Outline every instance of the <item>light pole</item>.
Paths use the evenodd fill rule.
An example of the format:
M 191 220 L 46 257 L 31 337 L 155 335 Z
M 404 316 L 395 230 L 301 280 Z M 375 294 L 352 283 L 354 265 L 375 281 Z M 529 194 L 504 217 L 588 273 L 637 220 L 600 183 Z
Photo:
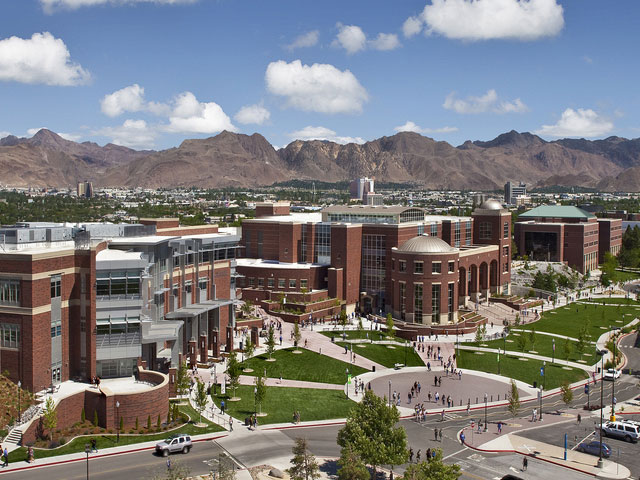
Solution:
M 390 379 L 388 383 L 389 391 L 388 401 L 389 403 L 389 408 L 391 408 L 391 383 Z
M 89 444 L 85 444 L 86 462 L 86 479 L 89 480 L 89 455 L 91 452 L 91 448 Z
M 542 397 L 543 391 L 541 386 L 538 393 L 539 395 L 539 405 L 540 417 L 540 421 L 542 421 Z
M 554 363 L 555 359 L 555 340 L 553 337 L 552 342 L 552 363 Z
M 18 420 L 21 421 L 21 383 L 20 379 L 17 383 L 18 394 L 19 402 L 19 406 L 18 410 L 19 410 Z
M 543 389 L 546 389 L 546 361 L 543 361 Z
M 615 331 L 612 332 L 613 354 L 613 368 L 614 372 L 612 380 L 612 403 L 610 419 L 611 421 L 615 421 L 615 389 L 616 367 L 617 367 L 616 360 L 616 346 Z
M 257 418 L 257 387 L 258 386 L 254 387 L 254 414 Z
M 601 388 L 600 421 L 600 436 L 599 453 L 599 457 L 597 465 L 598 469 L 603 467 L 602 452 L 602 435 L 603 413 L 604 403 L 603 396 L 603 362 L 604 356 L 608 351 L 603 349 L 597 352 L 601 357 Z
M 346 395 L 348 399 L 349 391 L 349 370 L 347 367 L 346 372 L 346 378 L 347 376 L 346 383 Z
M 120 428 L 119 408 L 120 405 L 118 400 L 117 400 L 115 405 L 116 407 L 117 429 L 117 442 L 119 442 Z
M 484 429 L 485 433 L 488 429 L 487 424 L 487 405 L 488 397 L 487 393 L 484 394 L 485 410 L 485 416 Z
M 405 359 L 404 364 L 406 368 L 407 362 L 407 341 L 405 338 L 405 350 L 404 348 L 405 352 L 404 351 L 405 355 Z

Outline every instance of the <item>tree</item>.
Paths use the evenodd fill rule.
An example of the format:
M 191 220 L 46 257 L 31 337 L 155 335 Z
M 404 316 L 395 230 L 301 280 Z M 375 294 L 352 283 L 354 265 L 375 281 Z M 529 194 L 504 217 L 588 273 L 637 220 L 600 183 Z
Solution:
M 246 342 L 244 350 L 245 356 L 246 358 L 250 358 L 254 354 L 255 350 L 255 346 L 251 340 L 250 336 L 248 336 Z
M 187 367 L 186 362 L 181 362 L 178 369 L 175 382 L 176 392 L 179 397 L 183 396 L 189 390 L 190 384 L 190 380 Z
M 190 476 L 191 471 L 188 467 L 177 460 L 172 460 L 170 470 L 165 467 L 159 467 L 155 474 L 153 478 L 155 480 L 182 480 Z
M 586 347 L 590 340 L 589 329 L 589 322 L 587 321 L 580 329 L 578 337 L 578 341 L 576 347 L 579 354 L 582 355 Z
M 294 337 L 296 350 L 298 350 L 299 344 L 302 336 L 300 330 L 298 321 L 297 320 L 294 324 L 294 328 L 293 335 Z
M 527 346 L 528 342 L 524 332 L 521 332 L 519 336 L 517 338 L 517 344 L 519 349 L 523 352 L 527 349 Z
M 252 308 L 252 304 L 250 300 L 245 300 L 241 308 L 242 312 L 247 316 L 249 316 L 251 314 Z
M 565 358 L 568 361 L 570 355 L 572 350 L 572 345 L 571 341 L 567 338 L 566 337 L 563 346 L 563 350 Z
M 207 391 L 204 382 L 197 378 L 196 391 L 194 401 L 196 408 L 199 414 L 199 423 L 201 423 L 201 416 L 206 407 L 208 399 Z
M 235 480 L 236 476 L 236 471 L 235 466 L 231 458 L 224 454 L 220 454 L 218 458 L 218 480 Z
M 320 477 L 319 468 L 314 455 L 309 450 L 306 438 L 297 438 L 292 449 L 293 457 L 290 462 L 293 466 L 287 470 L 292 480 L 314 480 Z
M 55 403 L 52 397 L 48 397 L 45 403 L 43 411 L 43 415 L 44 417 L 43 422 L 44 426 L 48 431 L 50 440 L 52 440 L 52 435 L 57 425 L 57 413 Z
M 258 405 L 259 411 L 261 414 L 261 406 L 264 401 L 266 397 L 267 391 L 266 380 L 264 375 L 259 375 L 254 379 L 255 387 L 255 400 Z
M 399 413 L 394 404 L 390 409 L 386 404 L 386 398 L 382 399 L 374 394 L 371 390 L 365 390 L 364 399 L 351 409 L 346 424 L 338 433 L 337 443 L 343 448 L 351 446 L 364 462 L 372 466 L 374 478 L 377 465 L 401 465 L 408 460 L 407 437 L 404 428 L 395 426 L 399 419 Z
M 393 318 L 391 313 L 388 313 L 386 317 L 386 322 L 387 332 L 388 336 L 393 336 L 393 331 L 394 323 Z
M 341 456 L 338 462 L 339 469 L 338 472 L 338 480 L 368 480 L 370 476 L 368 469 L 360 457 L 350 444 L 341 450 Z
M 571 389 L 567 380 L 563 380 L 560 389 L 561 389 L 562 399 L 566 405 L 569 405 L 573 399 L 573 392 Z
M 535 328 L 532 328 L 529 333 L 529 342 L 531 346 L 531 350 L 535 350 L 535 340 L 536 342 Z
M 275 351 L 276 341 L 275 343 L 274 329 L 273 325 L 270 325 L 268 330 L 268 334 L 266 342 L 267 353 L 268 353 L 270 359 Z
M 345 310 L 341 310 L 339 318 L 340 325 L 343 327 L 343 333 L 346 329 L 346 326 L 348 322 L 348 318 Z
M 235 351 L 233 351 L 229 354 L 227 368 L 226 372 L 229 378 L 229 383 L 230 387 L 233 391 L 233 397 L 235 397 L 236 389 L 240 386 L 239 380 L 241 373 L 241 368 L 240 364 L 237 359 L 237 355 Z
M 457 480 L 461 473 L 459 465 L 455 464 L 447 465 L 442 460 L 442 453 L 441 449 L 437 449 L 435 458 L 433 458 L 429 461 L 424 461 L 417 464 L 410 464 L 405 471 L 403 479 L 406 480 Z
M 519 313 L 516 313 L 515 318 L 515 326 L 519 326 L 521 322 L 520 321 L 520 317 Z
M 509 402 L 508 409 L 514 418 L 518 412 L 520 407 L 519 394 L 517 386 L 515 380 L 511 379 L 511 389 L 509 395 Z

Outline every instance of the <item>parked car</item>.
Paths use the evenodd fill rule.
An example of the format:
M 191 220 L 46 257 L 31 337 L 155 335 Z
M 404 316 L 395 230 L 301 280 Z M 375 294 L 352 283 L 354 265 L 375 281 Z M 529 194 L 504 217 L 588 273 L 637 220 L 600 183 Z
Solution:
M 174 435 L 163 441 L 156 444 L 156 452 L 161 455 L 166 457 L 171 453 L 181 452 L 185 454 L 189 452 L 192 446 L 192 442 L 190 436 L 186 434 L 177 434 L 179 435 Z
M 602 429 L 603 436 L 614 438 L 622 439 L 628 442 L 637 442 L 640 437 L 640 427 L 635 422 L 621 421 L 610 421 L 603 424 Z
M 579 452 L 587 453 L 592 455 L 599 456 L 600 454 L 600 441 L 592 441 L 590 442 L 584 442 L 579 444 L 577 448 Z M 609 458 L 611 454 L 611 448 L 607 444 L 603 442 L 602 445 L 602 457 Z
M 604 380 L 611 380 L 619 378 L 621 374 L 621 371 L 616 369 L 610 368 L 605 371 L 604 376 Z

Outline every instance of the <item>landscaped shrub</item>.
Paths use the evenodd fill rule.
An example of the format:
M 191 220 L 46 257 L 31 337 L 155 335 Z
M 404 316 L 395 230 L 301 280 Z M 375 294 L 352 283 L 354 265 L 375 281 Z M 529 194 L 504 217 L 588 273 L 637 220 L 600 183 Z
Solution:
M 81 421 L 83 424 L 86 420 L 86 415 L 84 407 L 83 407 L 81 411 Z
M 156 423 L 157 428 L 160 428 L 161 426 L 161 419 L 160 415 L 158 415 L 157 420 L 157 425 Z
M 94 426 L 97 426 L 98 424 L 98 415 L 97 410 L 94 410 L 93 423 Z

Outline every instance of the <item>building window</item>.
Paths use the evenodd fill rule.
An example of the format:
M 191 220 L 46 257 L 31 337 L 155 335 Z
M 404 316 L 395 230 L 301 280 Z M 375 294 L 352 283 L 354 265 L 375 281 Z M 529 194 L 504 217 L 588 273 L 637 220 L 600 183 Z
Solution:
M 51 298 L 54 298 L 61 297 L 61 275 L 55 275 L 51 276 Z
M 508 246 L 504 246 L 503 249 L 503 254 L 504 256 L 508 256 L 509 254 L 509 248 Z
M 192 290 L 192 281 L 188 281 L 186 282 L 184 287 L 187 294 L 191 294 Z
M 404 282 L 400 282 L 399 285 L 399 302 L 402 319 L 404 319 L 404 315 L 406 308 L 406 285 Z
M 504 222 L 503 231 L 503 237 L 505 238 L 509 238 L 509 222 Z
M 314 263 L 324 264 L 325 265 L 331 263 L 331 223 L 320 223 L 316 225 L 314 252 Z
M 440 274 L 441 272 L 441 262 L 432 262 L 432 273 L 435 274 Z
M 262 278 L 258 278 L 258 288 L 263 288 L 264 286 L 264 279 Z
M 20 280 L 10 280 L 0 279 L 0 304 L 7 305 L 20 305 Z
M 418 236 L 423 235 L 424 233 L 425 227 L 426 226 L 422 223 L 417 226 L 417 232 Z
M 0 346 L 6 348 L 19 348 L 20 338 L 20 325 L 4 323 L 0 323 Z
M 297 283 L 296 279 L 289 279 L 289 288 L 291 289 L 295 289 L 297 287 Z
M 470 221 L 466 221 L 465 226 L 465 245 L 469 246 L 470 244 L 471 246 L 472 236 L 472 222 Z
M 505 273 L 509 271 L 509 262 L 505 262 L 503 265 L 503 272 L 505 272 Z
M 278 288 L 280 289 L 284 289 L 285 287 L 285 279 L 283 278 L 279 278 L 278 281 Z
M 406 261 L 404 260 L 399 260 L 399 264 L 398 267 L 399 272 L 405 272 L 406 270 Z
M 454 231 L 454 239 L 455 247 L 460 247 L 460 235 L 461 237 L 460 228 L 460 222 L 456 222 L 455 224 Z
M 61 336 L 61 323 L 59 322 L 55 322 L 51 324 L 51 338 L 55 338 L 56 337 Z
M 300 287 L 301 289 L 304 288 L 306 289 L 308 285 L 308 280 L 306 279 L 301 279 L 300 282 Z
M 492 224 L 489 222 L 480 222 L 479 227 L 479 236 L 480 240 L 491 240 L 492 236 Z
M 437 223 L 432 223 L 430 227 L 430 235 L 434 237 L 437 237 L 438 235 L 438 227 Z
M 414 284 L 414 321 L 418 323 L 422 323 L 423 305 L 423 284 Z
M 422 261 L 415 261 L 414 264 L 414 273 L 418 274 L 422 274 L 424 271 L 424 262 Z
M 275 279 L 273 278 L 268 278 L 267 281 L 267 287 L 270 288 L 274 288 L 275 283 Z M 284 289 L 284 284 L 283 287 Z
M 432 323 L 439 323 L 440 309 L 440 294 L 441 284 L 432 284 Z
M 448 286 L 448 317 L 451 323 L 454 319 L 454 289 L 455 287 L 453 283 L 449 283 Z
M 254 287 L 255 283 L 255 278 L 253 277 L 249 277 L 248 280 L 248 286 L 250 287 Z
M 112 296 L 127 295 L 139 297 L 141 293 L 141 276 L 140 271 L 98 271 L 96 274 L 96 294 L 103 297 Z M 53 294 L 53 280 L 52 282 L 52 296 Z
M 455 261 L 449 261 L 448 264 L 448 272 L 450 273 L 454 273 L 455 271 Z

